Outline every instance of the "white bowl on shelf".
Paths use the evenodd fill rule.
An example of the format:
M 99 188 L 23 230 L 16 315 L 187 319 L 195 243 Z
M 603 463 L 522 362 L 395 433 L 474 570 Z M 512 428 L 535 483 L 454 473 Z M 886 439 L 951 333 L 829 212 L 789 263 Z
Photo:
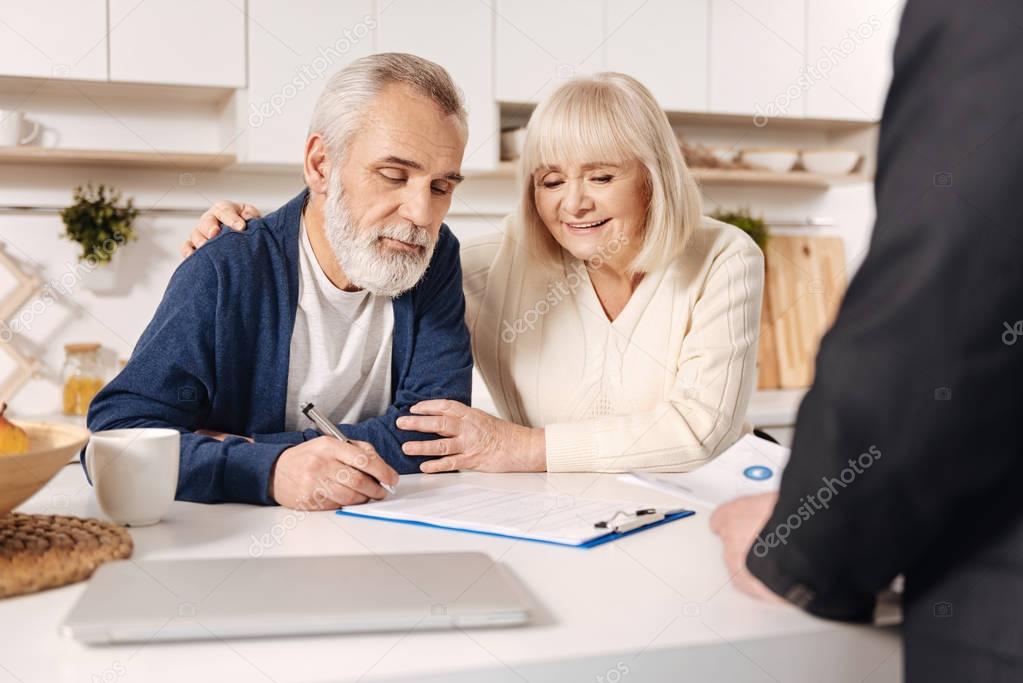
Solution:
M 752 148 L 741 150 L 741 160 L 754 169 L 765 170 L 776 172 L 788 172 L 794 167 L 799 157 L 799 152 L 793 149 L 781 148 Z
M 851 173 L 861 159 L 858 151 L 846 149 L 812 149 L 810 150 L 802 150 L 801 155 L 802 165 L 808 172 L 826 175 L 843 175 Z

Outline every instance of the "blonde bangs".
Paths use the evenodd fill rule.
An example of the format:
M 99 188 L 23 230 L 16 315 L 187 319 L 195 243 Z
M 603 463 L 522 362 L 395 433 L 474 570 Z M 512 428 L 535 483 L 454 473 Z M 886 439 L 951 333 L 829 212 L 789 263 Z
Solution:
M 625 124 L 616 115 L 622 103 L 608 101 L 615 98 L 616 93 L 596 82 L 584 82 L 577 88 L 561 90 L 555 93 L 542 109 L 538 109 L 530 121 L 530 128 L 525 141 L 522 158 L 523 169 L 531 176 L 539 170 L 557 166 L 598 161 L 618 164 L 622 164 L 636 159 L 636 153 Z

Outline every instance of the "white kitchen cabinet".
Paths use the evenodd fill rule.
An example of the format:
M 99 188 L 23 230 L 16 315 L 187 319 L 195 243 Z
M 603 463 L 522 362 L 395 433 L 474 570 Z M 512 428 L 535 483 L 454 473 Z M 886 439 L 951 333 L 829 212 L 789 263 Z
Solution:
M 464 93 L 469 114 L 469 138 L 462 166 L 469 171 L 489 170 L 497 167 L 499 159 L 500 125 L 498 106 L 495 99 L 493 85 L 494 17 L 491 8 L 477 0 L 446 0 L 442 3 L 424 3 L 419 0 L 391 0 L 379 8 L 377 34 L 377 50 L 381 52 L 408 52 L 431 60 L 446 68 Z
M 711 0 L 710 63 L 710 112 L 718 113 L 757 115 L 757 124 L 773 116 L 803 117 L 805 109 L 804 90 L 800 84 L 806 52 L 805 27 L 806 0 Z
M 37 0 L 4 0 L 0 5 L 0 75 L 9 76 L 103 80 L 107 79 L 107 0 L 49 0 L 43 5 Z
M 109 0 L 110 80 L 131 82 L 240 88 L 245 86 L 245 3 L 238 0 Z
M 351 61 L 374 52 L 377 23 L 373 0 L 305 0 L 301 3 L 287 4 L 274 0 L 248 0 L 248 56 L 249 64 L 248 87 L 237 96 L 237 149 L 240 162 L 259 164 L 294 164 L 302 162 L 307 133 L 316 100 L 331 76 Z
M 584 0 L 495 0 L 495 49 L 496 98 L 504 102 L 537 102 L 565 79 L 577 74 L 604 70 L 606 6 L 604 1 Z
M 651 90 L 663 108 L 673 111 L 704 112 L 708 107 L 709 0 L 609 0 L 607 7 L 606 69 L 610 71 L 619 71 L 635 77 Z
M 806 95 L 806 116 L 817 118 L 830 118 L 874 121 L 880 119 L 891 75 L 893 47 L 904 3 L 900 1 L 893 4 L 891 0 L 861 0 L 851 3 L 844 0 L 812 0 L 807 7 L 807 79 L 811 84 Z

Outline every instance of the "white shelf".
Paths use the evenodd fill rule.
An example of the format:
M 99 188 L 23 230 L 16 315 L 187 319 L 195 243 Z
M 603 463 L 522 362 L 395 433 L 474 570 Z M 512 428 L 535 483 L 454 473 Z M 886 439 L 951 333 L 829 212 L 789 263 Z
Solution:
M 86 165 L 143 168 L 162 168 L 192 171 L 196 172 L 220 170 L 236 163 L 234 154 L 165 152 L 157 151 L 131 151 L 49 148 L 22 146 L 4 148 L 0 149 L 0 164 Z

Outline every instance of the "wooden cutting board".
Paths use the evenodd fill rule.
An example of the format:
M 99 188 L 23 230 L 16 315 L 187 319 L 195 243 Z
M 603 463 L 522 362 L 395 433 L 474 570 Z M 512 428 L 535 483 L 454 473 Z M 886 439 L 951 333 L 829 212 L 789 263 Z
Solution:
M 766 270 L 767 266 L 765 261 L 765 285 L 761 312 L 759 344 L 757 364 L 758 374 L 758 389 L 775 389 L 780 388 L 780 379 L 778 373 L 778 364 L 773 319 L 771 315 L 770 304 L 766 282 Z
M 833 321 L 847 284 L 846 265 L 842 238 L 838 237 L 776 236 L 770 238 L 767 248 L 765 285 L 768 302 L 765 313 L 767 327 L 772 327 L 777 361 L 778 386 L 782 388 L 806 387 L 812 383 L 816 355 L 820 340 Z

